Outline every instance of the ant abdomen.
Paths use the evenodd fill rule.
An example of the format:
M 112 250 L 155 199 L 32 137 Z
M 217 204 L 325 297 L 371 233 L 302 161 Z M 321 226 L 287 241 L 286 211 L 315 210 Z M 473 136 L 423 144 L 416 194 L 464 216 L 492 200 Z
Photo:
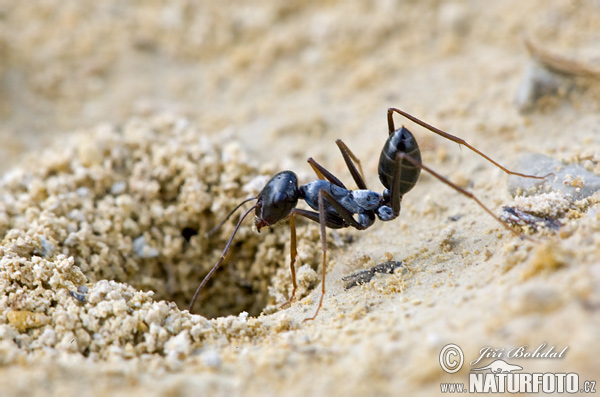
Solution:
M 402 153 L 421 163 L 421 156 L 418 144 L 412 133 L 404 127 L 402 127 L 390 134 L 381 152 L 378 169 L 380 181 L 384 185 L 386 189 L 392 189 L 395 173 L 399 173 L 396 177 L 399 182 L 399 187 L 394 186 L 393 189 L 398 191 L 401 197 L 413 188 L 417 182 L 420 174 L 421 168 L 417 166 L 405 159 L 402 159 L 397 167 L 396 161 L 397 156 Z

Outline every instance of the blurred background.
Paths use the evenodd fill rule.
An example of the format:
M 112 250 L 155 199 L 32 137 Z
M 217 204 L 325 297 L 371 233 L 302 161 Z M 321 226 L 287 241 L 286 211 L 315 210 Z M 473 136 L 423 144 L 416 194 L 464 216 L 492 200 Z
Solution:
M 24 2 L 0 1 L 0 168 L 5 171 L 23 151 L 60 141 L 62 134 L 102 122 L 119 123 L 132 116 L 168 111 L 188 117 L 205 132 L 223 141 L 239 140 L 257 161 L 268 161 L 276 150 L 277 162 L 302 161 L 310 155 L 319 158 L 331 151 L 334 138 L 351 138 L 351 147 L 364 146 L 363 157 L 377 157 L 378 146 L 369 151 L 371 139 L 385 136 L 385 110 L 394 105 L 433 121 L 444 120 L 444 127 L 453 126 L 453 119 L 486 118 L 500 102 L 510 106 L 528 57 L 520 37 L 525 33 L 575 57 L 600 43 L 599 1 L 441 1 L 437 0 L 317 1 L 198 2 L 190 0 L 127 2 L 114 0 L 98 2 L 45 0 Z M 501 116 L 508 129 L 518 120 L 516 112 Z

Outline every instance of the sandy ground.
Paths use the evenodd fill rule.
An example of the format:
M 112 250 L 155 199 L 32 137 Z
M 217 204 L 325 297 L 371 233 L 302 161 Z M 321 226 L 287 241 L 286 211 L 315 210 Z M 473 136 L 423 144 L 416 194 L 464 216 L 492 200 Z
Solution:
M 0 1 L 0 167 L 4 173 L 0 187 L 0 287 L 0 395 L 191 395 L 209 393 L 216 395 L 430 395 L 440 392 L 440 382 L 467 382 L 471 364 L 484 346 L 508 350 L 524 345 L 531 352 L 541 345 L 565 352 L 562 358 L 503 358 L 529 372 L 576 372 L 584 380 L 599 381 L 600 355 L 600 215 L 597 191 L 600 143 L 598 33 L 600 5 L 592 1 L 384 2 L 258 2 L 251 6 L 235 2 L 151 1 L 135 6 L 120 2 Z M 320 250 L 316 225 L 299 224 L 298 300 L 285 310 L 278 307 L 289 295 L 289 229 L 285 223 L 257 234 L 248 220 L 239 232 L 228 261 L 201 296 L 196 316 L 185 311 L 197 284 L 216 261 L 234 225 L 230 222 L 210 239 L 204 234 L 243 198 L 255 195 L 270 174 L 292 168 L 304 183 L 315 178 L 305 159 L 312 156 L 350 185 L 351 178 L 333 141 L 340 137 L 361 158 L 369 188 L 382 190 L 376 174 L 379 153 L 387 137 L 386 109 L 396 106 L 462 138 L 507 167 L 528 173 L 555 173 L 553 187 L 530 199 L 514 199 L 515 181 L 479 156 L 398 117 L 419 139 L 424 163 L 471 191 L 498 215 L 506 205 L 543 219 L 559 220 L 561 227 L 517 227 L 532 239 L 516 238 L 472 201 L 425 174 L 403 201 L 401 217 L 390 223 L 379 222 L 366 231 L 328 231 L 329 256 L 324 305 L 315 321 L 302 322 L 315 311 L 320 294 Z M 375 276 L 371 283 L 344 290 L 342 277 L 391 259 L 403 262 L 404 270 Z M 451 342 L 461 347 L 466 361 L 458 374 L 446 374 L 438 363 L 442 348 Z M 530 153 L 544 154 L 546 170 L 527 160 Z M 528 52 L 522 38 L 529 37 L 539 51 Z

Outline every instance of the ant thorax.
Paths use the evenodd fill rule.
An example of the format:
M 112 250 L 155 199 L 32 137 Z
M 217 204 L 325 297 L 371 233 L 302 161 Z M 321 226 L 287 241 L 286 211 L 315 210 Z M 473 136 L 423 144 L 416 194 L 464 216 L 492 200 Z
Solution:
M 373 191 L 365 189 L 361 189 L 359 190 L 349 191 L 355 203 L 360 207 L 365 210 L 376 210 L 381 206 L 383 199 L 382 195 Z
M 315 210 L 319 210 L 318 203 L 318 199 L 319 191 L 322 190 L 328 193 L 346 210 L 354 214 L 358 214 L 356 221 L 364 227 L 372 225 L 375 219 L 374 211 L 378 209 L 383 201 L 383 197 L 378 193 L 367 189 L 355 190 L 349 190 L 338 186 L 328 181 L 322 180 L 315 180 L 299 187 L 300 198 L 304 199 L 307 204 Z M 332 215 L 339 216 L 339 212 L 325 199 L 325 213 Z

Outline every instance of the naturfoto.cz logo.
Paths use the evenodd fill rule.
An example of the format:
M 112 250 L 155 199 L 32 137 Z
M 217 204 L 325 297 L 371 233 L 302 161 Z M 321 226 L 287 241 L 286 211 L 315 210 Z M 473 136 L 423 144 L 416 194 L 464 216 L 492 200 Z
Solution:
M 480 365 L 470 370 L 468 387 L 463 383 L 444 383 L 440 384 L 442 393 L 507 393 L 595 393 L 596 380 L 587 380 L 580 384 L 579 374 L 575 373 L 530 373 L 523 371 L 523 367 L 506 361 L 501 358 L 514 359 L 559 359 L 565 356 L 568 346 L 560 350 L 542 343 L 536 349 L 532 350 L 525 345 L 510 349 L 485 347 L 480 350 L 477 358 L 469 362 L 471 366 Z M 459 346 L 450 343 L 441 350 L 439 359 L 441 367 L 445 372 L 453 374 L 457 372 L 462 368 L 464 361 L 464 354 Z M 493 358 L 494 360 L 484 365 L 482 359 Z

